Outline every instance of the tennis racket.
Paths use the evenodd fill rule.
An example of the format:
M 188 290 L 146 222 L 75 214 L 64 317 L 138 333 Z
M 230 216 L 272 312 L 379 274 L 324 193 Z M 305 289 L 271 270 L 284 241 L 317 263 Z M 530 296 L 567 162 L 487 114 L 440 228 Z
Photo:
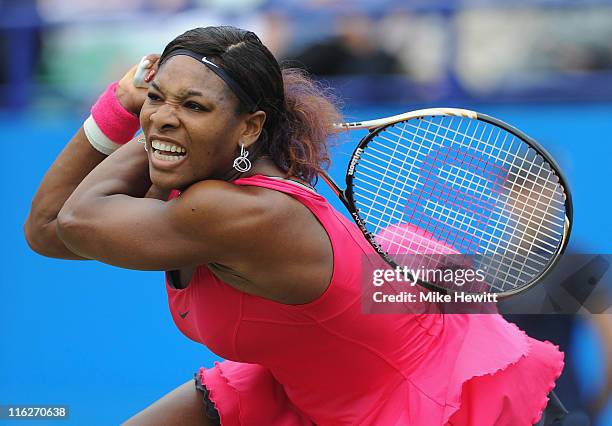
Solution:
M 342 190 L 326 173 L 321 176 L 338 196 L 365 237 L 383 259 L 394 268 L 413 267 L 411 255 L 473 255 L 472 267 L 485 271 L 484 283 L 467 284 L 460 290 L 467 293 L 495 293 L 499 299 L 517 294 L 538 282 L 556 263 L 567 244 L 572 222 L 572 208 L 570 191 L 556 163 L 544 149 L 523 132 L 495 118 L 469 110 L 449 108 L 434 108 L 415 111 L 377 120 L 336 124 L 339 129 L 366 129 L 370 131 L 359 143 L 352 154 L 346 173 L 346 189 Z M 446 282 L 426 281 L 410 277 L 428 289 L 446 292 L 459 290 Z

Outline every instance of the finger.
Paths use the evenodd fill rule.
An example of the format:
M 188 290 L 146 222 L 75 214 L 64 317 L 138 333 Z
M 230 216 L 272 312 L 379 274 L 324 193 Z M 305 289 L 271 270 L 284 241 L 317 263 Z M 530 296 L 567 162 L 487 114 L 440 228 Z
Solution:
M 150 68 L 157 64 L 158 60 L 159 62 L 160 55 L 158 54 L 148 54 L 143 57 L 143 60 L 148 60 L 149 62 L 148 66 L 146 67 Z
M 149 70 L 144 78 L 144 80 L 147 84 L 148 83 L 153 80 L 154 76 L 155 76 L 156 70 L 154 69 L 150 69 L 152 70 Z
M 151 64 L 151 62 L 145 55 L 137 66 L 135 71 L 133 75 L 133 82 L 134 86 L 141 88 L 148 88 L 148 82 L 145 78 L 147 74 L 148 69 Z
M 148 56 L 143 56 L 138 64 L 137 63 L 138 68 L 150 68 L 153 62 Z
M 160 55 L 149 55 L 149 59 L 154 61 L 150 69 L 147 73 L 144 79 L 144 81 L 148 83 L 153 80 L 157 71 L 159 67 L 159 61 Z

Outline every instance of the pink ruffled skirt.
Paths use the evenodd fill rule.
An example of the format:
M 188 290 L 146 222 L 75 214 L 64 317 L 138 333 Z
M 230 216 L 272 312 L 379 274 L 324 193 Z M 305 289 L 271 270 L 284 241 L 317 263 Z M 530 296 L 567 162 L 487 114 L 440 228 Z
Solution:
M 416 373 L 392 390 L 385 403 L 368 412 L 358 413 L 364 407 L 350 407 L 357 415 L 360 425 L 445 426 L 528 426 L 537 423 L 548 402 L 548 395 L 563 370 L 563 355 L 554 344 L 533 339 L 498 315 L 448 315 L 444 319 L 445 323 L 437 345 L 423 361 Z M 313 420 L 288 399 L 283 387 L 265 367 L 259 365 L 225 361 L 215 364 L 213 368 L 203 370 L 202 383 L 209 391 L 209 396 L 219 412 L 222 426 L 258 426 L 263 425 L 286 426 L 314 425 Z M 344 423 L 329 421 L 320 425 L 339 425 Z

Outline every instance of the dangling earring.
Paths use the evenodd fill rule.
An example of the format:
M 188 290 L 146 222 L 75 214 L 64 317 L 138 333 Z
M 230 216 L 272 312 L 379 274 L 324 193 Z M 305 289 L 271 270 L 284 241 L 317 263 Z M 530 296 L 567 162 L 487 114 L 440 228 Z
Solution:
M 144 145 L 144 150 L 148 152 L 147 146 L 146 145 L 146 141 L 145 137 L 139 137 L 137 141 L 139 142 L 137 143 L 140 143 Z
M 239 156 L 234 160 L 233 165 L 234 169 L 242 173 L 246 172 L 250 170 L 252 165 L 248 158 L 249 152 L 245 150 L 244 145 L 241 145 L 241 152 Z

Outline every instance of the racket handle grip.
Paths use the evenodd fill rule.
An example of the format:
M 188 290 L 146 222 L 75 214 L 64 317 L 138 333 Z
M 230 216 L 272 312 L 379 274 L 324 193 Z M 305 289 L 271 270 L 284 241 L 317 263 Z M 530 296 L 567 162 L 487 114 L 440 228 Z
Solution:
M 133 81 L 134 86 L 140 88 L 144 88 L 144 89 L 148 88 L 150 84 L 145 81 L 145 76 L 148 71 L 148 67 L 150 64 L 150 62 L 145 55 L 139 63 L 136 70 Z

